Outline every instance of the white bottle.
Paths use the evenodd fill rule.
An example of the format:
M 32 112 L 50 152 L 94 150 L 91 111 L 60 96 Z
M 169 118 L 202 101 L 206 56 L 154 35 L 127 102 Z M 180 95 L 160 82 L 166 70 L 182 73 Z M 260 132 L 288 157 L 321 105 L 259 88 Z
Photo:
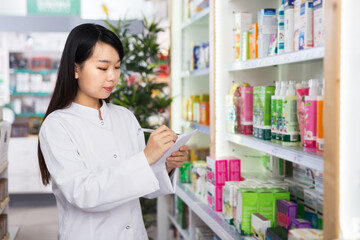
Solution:
M 275 84 L 275 92 L 273 96 L 271 98 L 271 141 L 276 141 L 276 136 L 277 130 L 276 123 L 277 105 L 278 97 L 280 94 L 281 81 L 276 81 Z
M 282 138 L 283 122 L 282 124 L 283 118 L 282 110 L 283 108 L 283 102 L 285 98 L 287 89 L 288 83 L 287 81 L 282 81 L 281 84 L 280 93 L 278 97 L 277 106 L 277 127 L 276 142 L 282 143 Z
M 284 98 L 282 115 L 283 113 L 283 121 L 282 144 L 285 146 L 297 146 L 299 143 L 299 127 L 297 115 L 297 105 L 296 86 L 296 82 L 294 81 L 290 81 L 289 84 L 288 88 L 286 92 L 286 97 Z
M 316 79 L 310 79 L 309 82 L 309 96 L 305 96 L 305 129 L 304 144 L 306 149 L 316 149 L 317 127 L 317 108 L 318 86 L 318 80 Z

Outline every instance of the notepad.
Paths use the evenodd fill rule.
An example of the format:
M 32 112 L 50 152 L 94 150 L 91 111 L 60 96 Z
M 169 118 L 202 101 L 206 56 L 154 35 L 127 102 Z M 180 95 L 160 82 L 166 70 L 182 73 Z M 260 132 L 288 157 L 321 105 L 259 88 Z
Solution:
M 176 141 L 172 147 L 166 151 L 162 157 L 161 156 L 160 160 L 153 164 L 153 166 L 154 166 L 165 163 L 167 158 L 174 152 L 178 151 L 182 145 L 183 146 L 186 145 L 186 144 L 197 130 L 195 130 L 187 134 L 183 134 L 179 135 Z

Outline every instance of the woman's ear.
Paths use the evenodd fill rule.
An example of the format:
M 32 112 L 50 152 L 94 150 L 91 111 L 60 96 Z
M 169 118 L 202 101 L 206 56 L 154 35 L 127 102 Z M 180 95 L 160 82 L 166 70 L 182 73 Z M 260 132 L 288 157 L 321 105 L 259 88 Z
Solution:
M 78 64 L 75 63 L 75 69 L 74 67 L 75 71 L 75 79 L 78 79 L 79 77 L 79 68 L 80 68 Z

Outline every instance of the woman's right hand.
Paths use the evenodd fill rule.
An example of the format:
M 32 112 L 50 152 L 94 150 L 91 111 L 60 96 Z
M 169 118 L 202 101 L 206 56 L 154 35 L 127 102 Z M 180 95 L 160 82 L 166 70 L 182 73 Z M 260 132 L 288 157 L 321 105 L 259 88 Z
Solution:
M 177 138 L 177 134 L 173 131 L 164 125 L 162 125 L 154 131 L 151 134 L 148 140 L 146 148 L 144 149 L 144 153 L 150 165 L 151 165 L 158 161 L 165 152 L 173 145 Z

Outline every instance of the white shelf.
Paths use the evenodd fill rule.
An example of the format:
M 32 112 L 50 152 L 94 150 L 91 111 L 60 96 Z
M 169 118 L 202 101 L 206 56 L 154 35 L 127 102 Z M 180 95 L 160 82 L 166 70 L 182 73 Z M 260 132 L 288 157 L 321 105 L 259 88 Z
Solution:
M 286 64 L 303 62 L 308 61 L 320 59 L 324 59 L 324 47 L 315 47 L 317 48 L 312 48 L 294 52 L 281 54 L 267 57 L 250 60 L 245 61 L 235 62 L 229 65 L 228 71 L 236 71 L 250 69 L 258 68 L 267 67 Z
M 195 129 L 202 133 L 209 135 L 210 135 L 210 128 L 209 126 L 200 124 L 193 122 L 183 120 L 183 126 L 189 128 Z
M 190 240 L 190 235 L 188 230 L 184 229 L 182 229 L 180 225 L 177 222 L 174 216 L 170 213 L 168 213 L 168 217 L 172 223 L 176 228 L 179 232 L 182 237 L 186 240 Z
M 192 71 L 183 71 L 181 75 L 181 77 L 192 77 L 201 76 L 205 76 L 209 75 L 210 71 L 209 68 L 202 68 L 204 69 L 199 69 Z
M 210 229 L 221 239 L 249 239 L 243 236 L 242 236 L 237 232 L 235 228 L 228 223 L 222 218 L 221 213 L 217 213 L 212 210 L 195 195 L 189 188 L 186 184 L 182 184 L 178 182 L 176 190 L 176 195 L 180 197 L 195 214 L 206 224 L 207 224 Z
M 5 161 L 1 163 L 0 166 L 0 173 L 1 175 L 8 166 L 8 161 Z
M 209 24 L 208 18 L 209 14 L 209 7 L 206 8 L 196 14 L 195 15 L 195 16 L 185 21 L 181 24 L 181 29 L 184 29 L 190 26 L 199 26 L 201 25 L 208 26 Z
M 226 140 L 244 146 L 267 153 L 280 158 L 299 164 L 318 170 L 323 171 L 324 167 L 324 162 L 323 157 L 321 154 L 314 152 L 310 152 L 306 151 L 301 147 L 285 147 L 279 144 L 269 141 L 262 140 L 249 136 L 238 134 L 232 134 L 228 133 L 226 136 Z
M 15 240 L 18 232 L 19 231 L 19 227 L 15 226 L 11 226 L 13 227 L 9 227 L 9 232 L 8 232 L 9 234 L 9 238 L 7 239 L 11 240 Z

